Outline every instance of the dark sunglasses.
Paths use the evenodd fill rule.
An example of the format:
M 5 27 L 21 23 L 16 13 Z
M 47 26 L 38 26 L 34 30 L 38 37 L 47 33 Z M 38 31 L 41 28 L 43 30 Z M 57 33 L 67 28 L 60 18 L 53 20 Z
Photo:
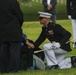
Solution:
M 39 17 L 40 20 L 44 19 L 42 18 L 44 17 Z

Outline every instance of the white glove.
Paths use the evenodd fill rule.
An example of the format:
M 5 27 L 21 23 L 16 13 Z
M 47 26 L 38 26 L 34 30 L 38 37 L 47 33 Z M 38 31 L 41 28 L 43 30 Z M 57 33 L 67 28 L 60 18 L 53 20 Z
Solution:
M 72 19 L 70 14 L 69 16 L 68 14 L 68 18 L 71 19 Z
M 56 42 L 52 42 L 52 47 L 53 49 L 57 49 L 60 48 L 60 43 Z

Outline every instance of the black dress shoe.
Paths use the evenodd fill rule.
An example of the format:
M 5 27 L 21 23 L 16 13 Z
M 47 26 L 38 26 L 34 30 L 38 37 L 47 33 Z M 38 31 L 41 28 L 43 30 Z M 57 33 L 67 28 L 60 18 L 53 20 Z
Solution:
M 76 67 L 76 56 L 72 56 L 71 59 L 71 61 L 72 67 Z
M 49 70 L 55 69 L 59 69 L 59 66 L 58 65 L 54 65 L 50 67 L 49 66 Z

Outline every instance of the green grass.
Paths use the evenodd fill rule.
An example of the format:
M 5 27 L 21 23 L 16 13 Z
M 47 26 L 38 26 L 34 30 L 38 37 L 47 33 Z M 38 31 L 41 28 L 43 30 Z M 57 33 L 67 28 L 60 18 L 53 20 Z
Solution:
M 75 68 L 73 68 L 71 69 L 59 70 L 33 70 L 21 71 L 19 73 L 15 73 L 3 74 L 4 75 L 76 75 L 75 69 L 76 70 Z

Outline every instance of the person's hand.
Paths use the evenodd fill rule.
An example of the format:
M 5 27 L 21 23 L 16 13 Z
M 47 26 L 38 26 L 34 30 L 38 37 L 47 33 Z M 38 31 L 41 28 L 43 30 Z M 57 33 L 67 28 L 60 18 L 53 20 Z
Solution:
M 26 39 L 26 43 L 28 47 L 29 48 L 34 48 L 34 45 L 27 40 Z
M 60 43 L 56 42 L 52 42 L 52 47 L 53 49 L 57 49 L 60 48 Z
M 52 9 L 52 5 L 50 4 L 49 3 L 47 9 L 50 10 Z
M 69 16 L 68 14 L 68 18 L 71 19 L 72 19 L 70 14 Z
M 28 48 L 34 48 L 34 45 L 31 43 L 29 43 L 28 46 Z

